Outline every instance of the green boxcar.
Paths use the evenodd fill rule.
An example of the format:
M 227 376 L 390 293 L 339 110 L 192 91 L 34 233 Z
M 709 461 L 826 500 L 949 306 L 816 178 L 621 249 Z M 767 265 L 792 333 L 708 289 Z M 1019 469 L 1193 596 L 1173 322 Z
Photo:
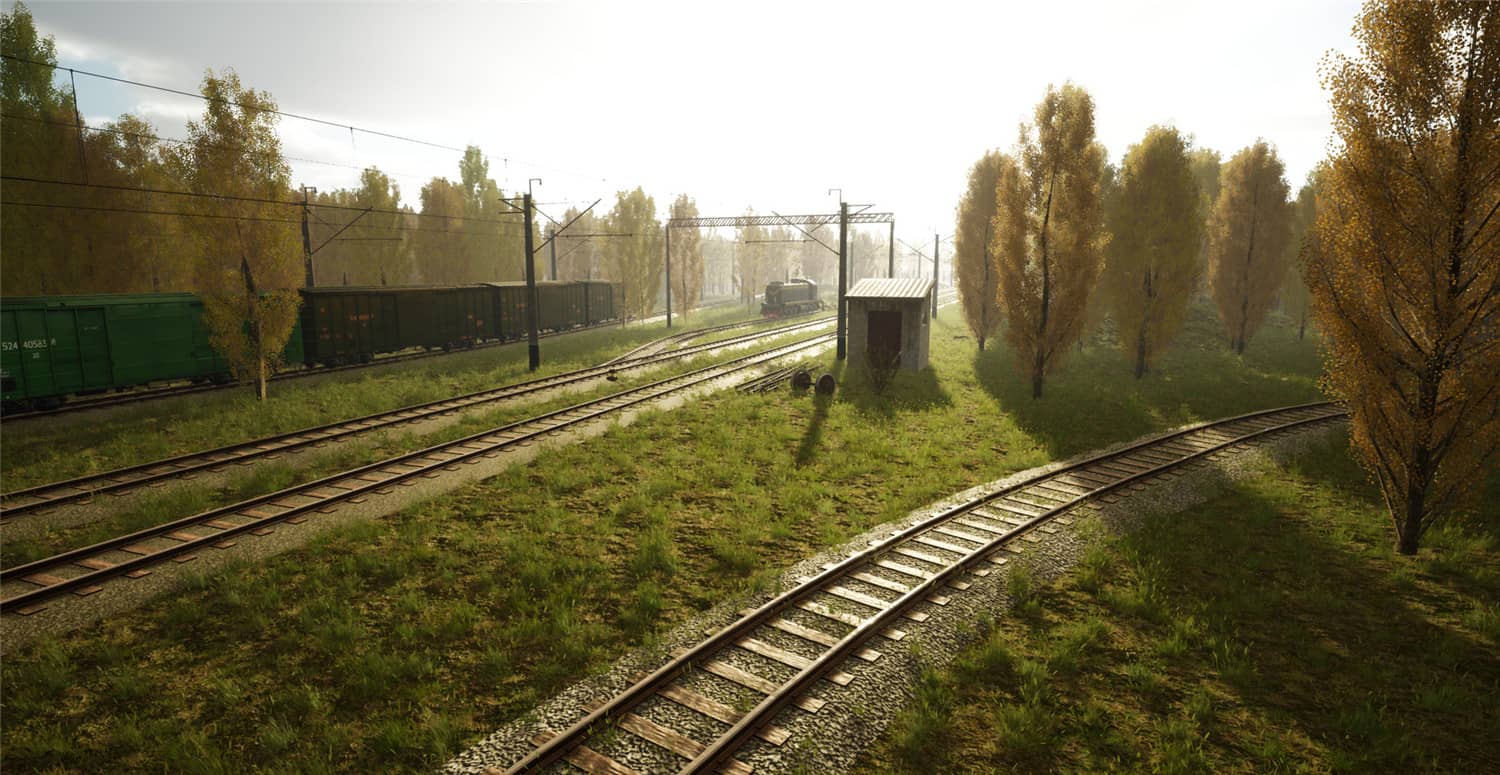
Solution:
M 137 386 L 161 381 L 223 379 L 228 375 L 227 363 L 212 349 L 202 319 L 202 301 L 193 294 L 139 294 L 56 297 L 32 297 L 0 300 L 0 369 L 6 406 L 56 403 L 62 396 Z M 283 357 L 289 364 L 302 362 L 301 336 L 294 330 Z

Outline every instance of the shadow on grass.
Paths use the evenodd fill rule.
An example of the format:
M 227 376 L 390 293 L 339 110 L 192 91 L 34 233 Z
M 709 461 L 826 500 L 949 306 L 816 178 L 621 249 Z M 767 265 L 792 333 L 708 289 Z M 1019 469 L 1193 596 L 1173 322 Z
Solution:
M 1319 367 L 1314 342 L 1297 340 L 1295 328 L 1265 326 L 1242 358 L 1225 348 L 1208 318 L 1213 313 L 1199 306 L 1184 331 L 1143 378 L 1135 379 L 1131 362 L 1117 349 L 1100 343 L 1068 351 L 1055 372 L 1047 377 L 1042 399 L 1032 399 L 1029 370 L 1019 363 L 1000 337 L 992 347 L 975 355 L 974 367 L 981 385 L 1026 431 L 1041 442 L 1054 457 L 1063 457 L 1181 424 L 1224 417 L 1255 410 L 1321 400 L 1316 383 Z
M 814 406 L 814 412 L 799 444 L 795 457 L 797 467 L 802 467 L 812 462 L 816 456 L 824 427 L 835 396 L 831 395 L 819 395 L 809 388 Z M 842 383 L 846 373 L 845 362 L 836 360 L 826 373 L 832 374 L 837 383 Z M 821 368 L 813 368 L 813 377 L 815 384 L 820 374 Z
M 1272 729 L 1298 728 L 1323 749 L 1335 771 L 1467 771 L 1494 755 L 1491 721 L 1500 710 L 1492 690 L 1500 681 L 1500 657 L 1495 646 L 1454 625 L 1440 613 L 1466 594 L 1489 600 L 1500 594 L 1492 575 L 1474 585 L 1422 584 L 1421 562 L 1395 556 L 1387 544 L 1370 548 L 1380 529 L 1367 526 L 1368 508 L 1334 515 L 1345 490 L 1358 490 L 1357 468 L 1334 476 L 1340 495 L 1331 501 L 1326 490 L 1289 483 L 1284 493 L 1239 486 L 1231 496 L 1197 509 L 1189 515 L 1155 518 L 1121 543 L 1138 579 L 1133 589 L 1106 591 L 1102 597 L 1116 608 L 1134 614 L 1141 630 L 1182 632 L 1194 617 L 1200 624 L 1177 677 L 1187 682 L 1211 668 L 1234 703 Z M 1346 530 L 1365 537 L 1364 546 L 1345 541 Z
M 894 375 L 884 391 L 877 390 L 867 369 L 861 365 L 848 370 L 840 400 L 853 406 L 861 412 L 889 419 L 902 412 L 918 411 L 951 405 L 951 398 L 941 385 L 935 370 L 931 367 L 916 371 L 903 370 Z

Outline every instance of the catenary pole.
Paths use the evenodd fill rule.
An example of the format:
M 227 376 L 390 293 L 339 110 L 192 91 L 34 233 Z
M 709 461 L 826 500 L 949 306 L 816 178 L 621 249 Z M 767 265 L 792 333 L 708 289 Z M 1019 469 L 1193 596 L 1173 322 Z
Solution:
M 556 227 L 555 225 L 550 228 L 549 250 L 550 256 L 551 280 L 555 282 L 559 279 L 558 274 L 558 270 L 556 248 Z
M 894 246 L 895 242 L 894 233 L 894 219 L 890 224 L 888 243 L 888 278 L 894 278 Z
M 838 294 L 836 360 L 846 360 L 846 320 L 847 310 L 846 303 L 847 279 L 848 207 L 847 203 L 840 201 Z
M 310 191 L 316 191 L 316 189 L 303 185 L 302 190 L 304 197 L 302 204 L 302 210 L 301 227 L 304 250 L 305 286 L 310 288 L 315 286 L 312 258 L 312 251 L 310 243 L 309 218 L 310 213 L 308 195 Z
M 672 291 L 671 280 L 670 219 L 664 226 L 665 257 L 666 303 L 666 326 L 669 330 L 672 326 Z
M 527 291 L 526 317 L 528 333 L 529 370 L 536 371 L 540 365 L 539 332 L 539 296 L 536 283 L 536 276 L 533 246 L 533 202 L 531 192 L 523 194 L 524 222 L 524 262 Z
M 934 282 L 931 294 L 931 314 L 933 319 L 936 319 L 938 315 L 938 306 L 937 301 L 938 297 L 939 275 L 939 234 L 934 234 L 934 247 L 933 266 Z

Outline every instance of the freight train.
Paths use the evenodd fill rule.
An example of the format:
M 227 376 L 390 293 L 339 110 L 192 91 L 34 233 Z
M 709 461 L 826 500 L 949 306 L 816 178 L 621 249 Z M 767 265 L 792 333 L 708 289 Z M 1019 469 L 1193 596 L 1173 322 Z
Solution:
M 764 317 L 785 317 L 817 311 L 824 307 L 819 299 L 817 285 L 809 280 L 797 278 L 785 282 L 775 281 L 768 283 L 765 290 L 761 312 Z
M 200 298 L 192 294 L 136 294 L 0 299 L 0 380 L 5 410 L 57 406 L 66 395 L 97 393 L 168 381 L 229 382 L 228 364 L 211 347 Z M 379 355 L 415 348 L 452 350 L 490 341 L 516 340 L 526 336 L 526 285 L 515 281 L 456 286 L 302 288 L 300 316 L 281 357 L 284 363 L 312 367 L 367 362 Z M 559 331 L 616 320 L 614 287 L 603 281 L 538 282 L 539 330 Z

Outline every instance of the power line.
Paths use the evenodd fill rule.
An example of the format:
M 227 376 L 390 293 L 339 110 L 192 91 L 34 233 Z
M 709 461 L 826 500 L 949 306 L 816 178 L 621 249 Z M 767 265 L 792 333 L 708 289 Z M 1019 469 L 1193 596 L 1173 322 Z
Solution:
M 245 110 L 264 112 L 358 132 L 464 153 L 465 149 L 411 137 L 364 128 L 342 123 L 265 107 L 260 105 L 248 104 L 210 97 L 199 93 L 126 79 L 40 61 L 32 60 L 10 54 L 0 54 L 3 58 L 32 65 L 61 70 L 96 78 L 204 100 L 208 102 L 223 102 Z
M 0 111 L 0 118 L 23 121 L 71 129 L 79 129 L 83 131 L 154 140 L 159 142 L 190 146 L 198 145 L 195 141 L 138 132 L 133 132 L 108 126 L 102 127 L 94 127 L 86 125 L 77 128 L 74 123 L 57 121 Z M 285 160 L 363 171 L 371 168 L 380 169 L 374 165 L 359 165 L 300 157 L 282 155 Z M 220 143 L 204 143 L 206 147 L 230 150 L 243 150 L 245 146 Z M 405 177 L 422 177 L 418 174 L 393 170 L 379 170 L 385 173 Z
M 365 128 L 330 120 L 255 105 L 215 98 L 199 93 L 102 74 L 52 63 L 33 60 L 11 54 L 0 54 L 3 58 L 27 64 L 58 70 L 66 70 L 71 74 L 79 74 L 100 79 L 203 100 L 207 102 L 223 102 L 247 110 L 270 113 L 288 118 L 293 118 L 350 131 L 351 139 L 356 132 L 463 153 L 468 150 L 444 144 L 412 137 Z M 501 160 L 506 167 L 512 161 L 537 169 L 547 169 L 582 179 L 595 179 L 605 183 L 609 182 L 607 178 L 588 175 L 502 155 Z
M 169 216 L 276 223 L 300 225 L 301 220 L 294 218 L 273 218 L 260 216 L 234 215 L 211 213 L 195 213 L 179 211 L 53 203 L 25 202 L 6 200 L 0 201 L 0 205 L 9 206 L 75 210 Z M 500 235 L 500 231 L 472 232 L 454 232 L 445 230 L 396 225 L 359 224 L 357 228 L 365 228 L 450 234 L 460 236 L 471 236 L 479 234 Z
M 300 207 L 304 205 L 302 201 L 195 192 L 189 192 L 143 187 L 135 187 L 112 184 L 79 182 L 0 174 L 0 179 L 15 182 L 93 188 L 127 192 L 214 199 L 216 200 Z M 394 215 L 436 218 L 514 226 L 515 222 L 508 222 L 493 219 L 398 210 L 380 209 L 308 201 L 305 206 L 350 211 L 369 212 Z

